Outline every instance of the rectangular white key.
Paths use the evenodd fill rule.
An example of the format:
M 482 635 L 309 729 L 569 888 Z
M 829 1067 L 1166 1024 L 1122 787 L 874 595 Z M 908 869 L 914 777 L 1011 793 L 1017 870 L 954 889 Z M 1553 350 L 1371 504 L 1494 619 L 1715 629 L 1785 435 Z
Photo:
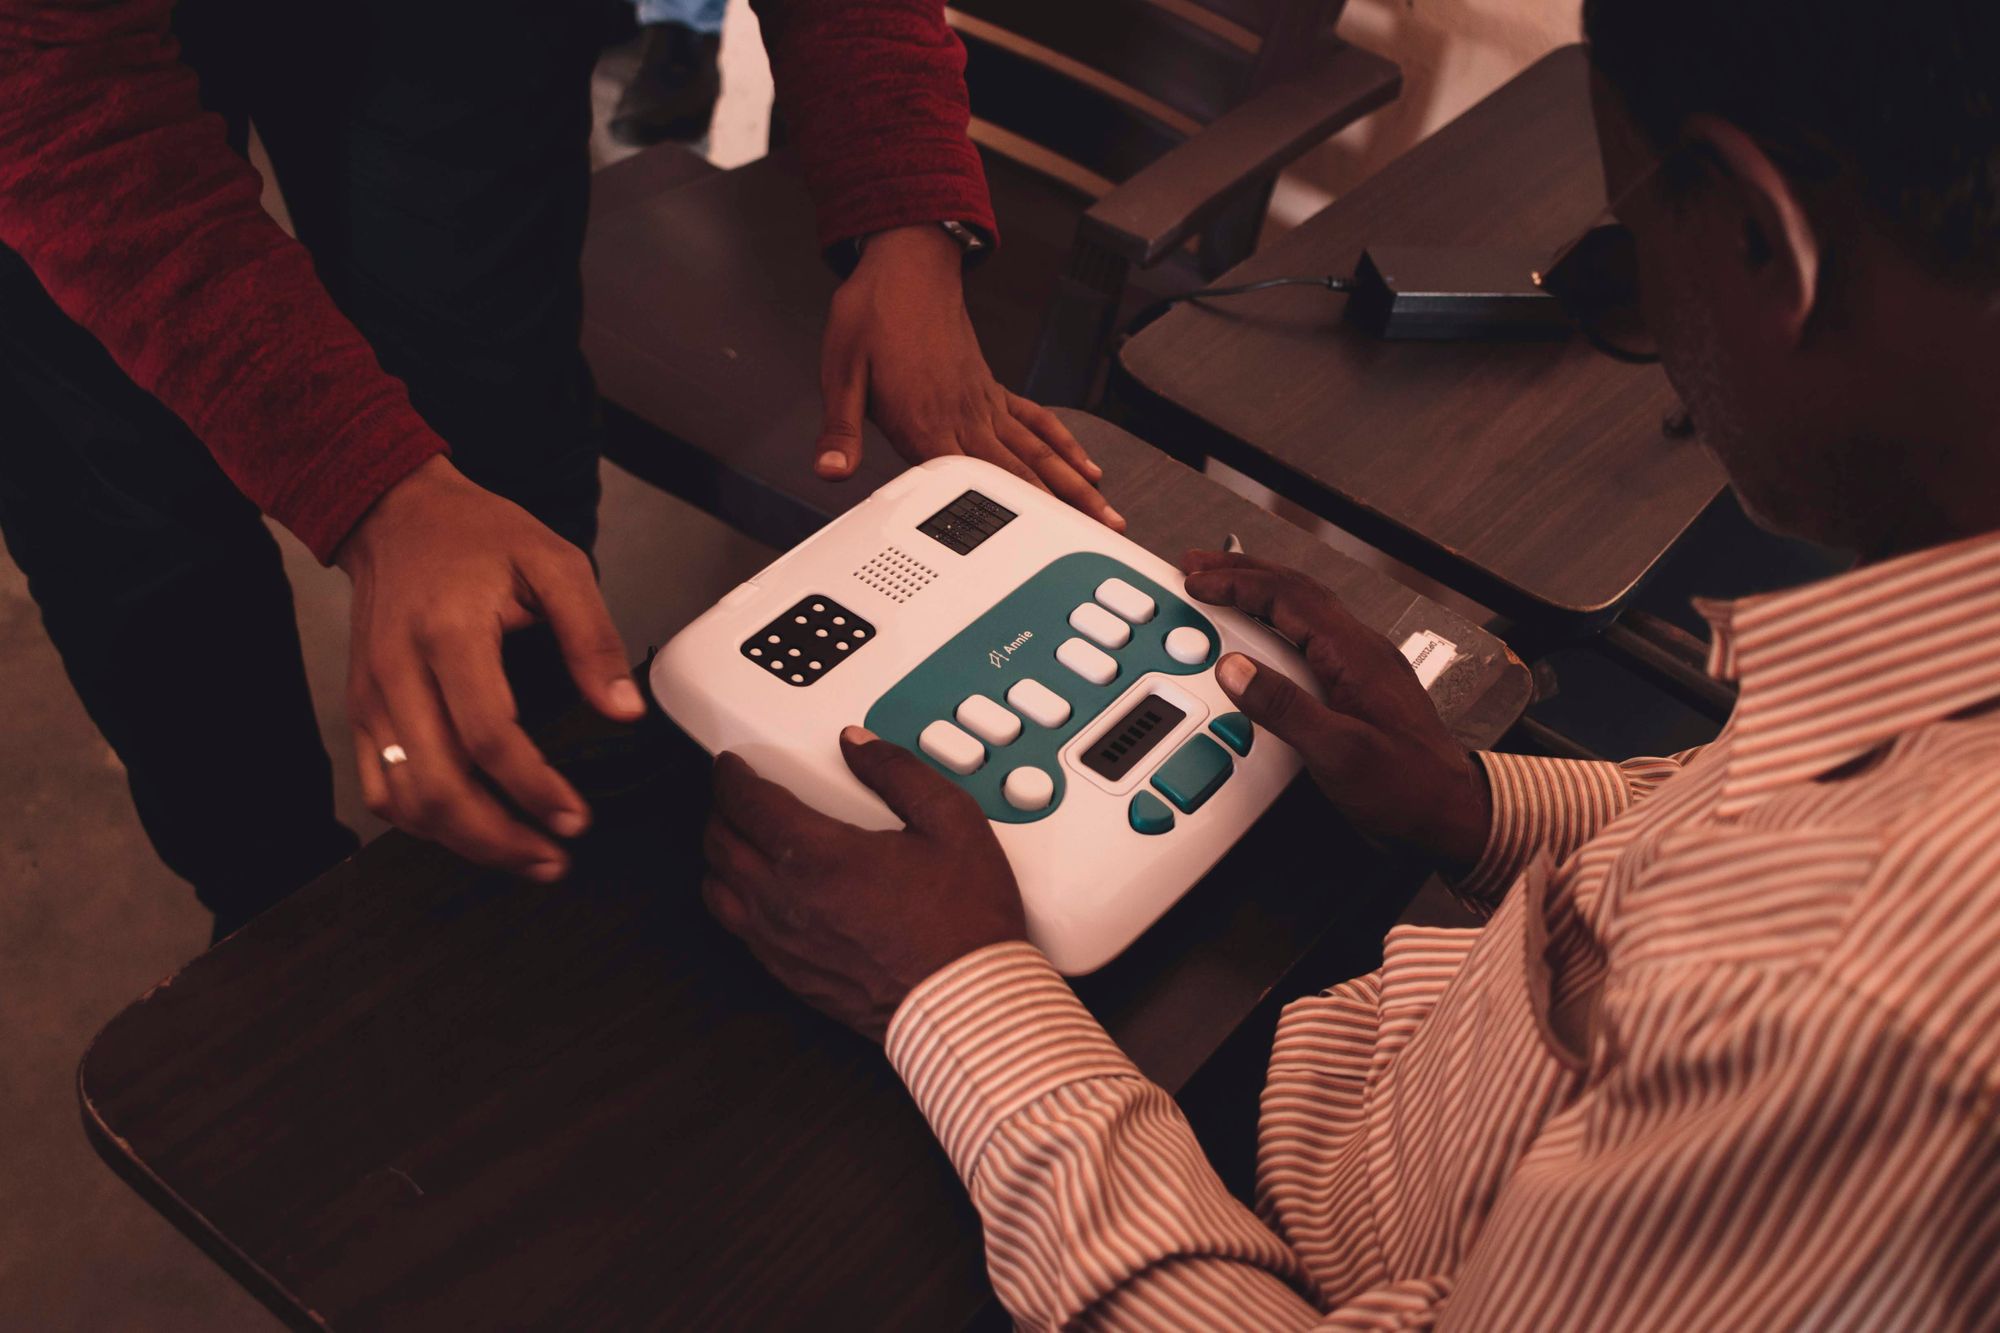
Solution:
M 1123 648 L 1131 639 L 1131 628 L 1125 621 L 1094 602 L 1081 605 L 1074 609 L 1069 618 L 1070 626 L 1105 649 Z
M 1058 661 L 1092 684 L 1106 685 L 1116 678 L 1118 671 L 1117 661 L 1102 650 L 1081 638 L 1069 638 L 1057 648 L 1055 655 Z
M 928 725 L 919 736 L 919 747 L 928 755 L 947 768 L 961 775 L 971 775 L 985 763 L 985 749 L 979 741 L 949 721 L 937 720 Z
M 1039 726 L 1052 729 L 1064 725 L 1071 717 L 1071 707 L 1065 699 L 1045 685 L 1031 678 L 1024 678 L 1011 687 L 1006 696 L 1008 704 Z
M 1123 579 L 1111 578 L 1102 582 L 1095 591 L 1094 599 L 1132 624 L 1144 624 L 1152 619 L 1156 611 L 1156 604 L 1153 598 Z
M 960 726 L 991 746 L 1004 746 L 1010 744 L 1019 737 L 1022 727 L 1021 718 L 984 695 L 973 695 L 964 700 L 957 708 L 954 717 Z

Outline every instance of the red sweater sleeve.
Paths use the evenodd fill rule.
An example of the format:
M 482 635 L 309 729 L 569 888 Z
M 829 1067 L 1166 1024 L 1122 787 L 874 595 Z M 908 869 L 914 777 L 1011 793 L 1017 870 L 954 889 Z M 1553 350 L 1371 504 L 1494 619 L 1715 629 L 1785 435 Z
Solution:
M 815 205 L 822 248 L 896 226 L 950 220 L 976 226 L 992 236 L 997 232 L 980 158 L 967 135 L 969 101 L 964 80 L 965 50 L 945 20 L 942 0 L 753 0 L 770 54 L 778 102 L 794 135 Z
M 197 81 L 170 34 L 171 0 L 0 0 L 0 240 L 22 256 L 59 307 L 98 338 L 125 372 L 183 419 L 246 496 L 298 535 L 323 562 L 380 493 L 444 447 L 319 283 L 308 254 L 261 210 L 259 176 L 228 146 L 221 119 L 200 109 Z

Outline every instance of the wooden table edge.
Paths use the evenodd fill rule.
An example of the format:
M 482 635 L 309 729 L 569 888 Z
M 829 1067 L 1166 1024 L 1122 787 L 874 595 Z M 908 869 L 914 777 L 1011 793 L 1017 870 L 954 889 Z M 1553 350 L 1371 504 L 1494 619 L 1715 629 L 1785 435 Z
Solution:
M 328 1330 L 326 1322 L 288 1287 L 228 1239 L 222 1230 L 153 1171 L 103 1117 L 90 1090 L 91 1063 L 101 1041 L 108 1032 L 181 976 L 195 960 L 191 960 L 122 1008 L 93 1035 L 78 1063 L 76 1074 L 77 1097 L 85 1136 L 101 1160 L 140 1197 L 283 1323 L 298 1330 Z
M 1159 411 L 1159 404 L 1178 417 L 1181 430 L 1199 435 L 1195 442 L 1203 452 L 1336 526 L 1347 526 L 1350 519 L 1392 530 L 1410 544 L 1436 547 L 1438 564 L 1460 567 L 1474 577 L 1447 576 L 1439 569 L 1419 571 L 1493 611 L 1505 613 L 1522 606 L 1582 622 L 1614 615 L 1657 568 L 1659 561 L 1632 577 L 1616 594 L 1586 603 L 1555 599 L 1527 590 L 1512 578 L 1473 565 L 1467 558 L 1419 535 L 1407 524 L 1358 499 L 1337 491 L 1328 483 L 1241 442 L 1201 416 L 1169 390 L 1159 389 L 1141 378 L 1125 359 L 1132 345 L 1145 334 L 1143 330 L 1118 350 L 1116 358 L 1121 378 L 1119 392 L 1139 410 L 1144 425 L 1146 411 Z M 1321 506 L 1294 498 L 1301 487 L 1334 497 L 1336 514 L 1327 515 Z M 1491 589 L 1503 590 L 1502 606 L 1491 605 Z M 1363 531 L 1353 534 L 1374 548 L 1380 544 Z M 1700 518 L 1698 513 L 1683 526 L 1677 539 Z M 1416 567 L 1409 556 L 1398 554 L 1392 557 Z

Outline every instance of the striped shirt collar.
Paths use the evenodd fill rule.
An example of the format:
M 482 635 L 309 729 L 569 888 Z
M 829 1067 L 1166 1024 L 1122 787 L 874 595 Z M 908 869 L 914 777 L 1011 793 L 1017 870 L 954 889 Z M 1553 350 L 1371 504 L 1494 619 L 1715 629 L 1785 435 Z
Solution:
M 1696 602 L 1714 629 L 1709 671 L 1740 686 L 1739 702 L 1729 725 L 1728 769 L 1716 813 L 1738 815 L 1779 787 L 1816 778 L 1915 728 L 2000 696 L 2000 533 L 1992 533 L 1873 565 L 1796 589 L 1729 602 Z

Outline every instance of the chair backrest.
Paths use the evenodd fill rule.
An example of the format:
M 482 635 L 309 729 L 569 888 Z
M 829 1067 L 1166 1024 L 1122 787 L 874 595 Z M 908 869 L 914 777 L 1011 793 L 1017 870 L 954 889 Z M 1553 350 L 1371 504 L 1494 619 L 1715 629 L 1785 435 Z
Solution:
M 968 51 L 967 79 L 974 117 L 1079 169 L 1088 178 L 1120 183 L 1250 95 L 1309 60 L 1317 38 L 1337 20 L 1346 0 L 949 0 L 955 26 Z

